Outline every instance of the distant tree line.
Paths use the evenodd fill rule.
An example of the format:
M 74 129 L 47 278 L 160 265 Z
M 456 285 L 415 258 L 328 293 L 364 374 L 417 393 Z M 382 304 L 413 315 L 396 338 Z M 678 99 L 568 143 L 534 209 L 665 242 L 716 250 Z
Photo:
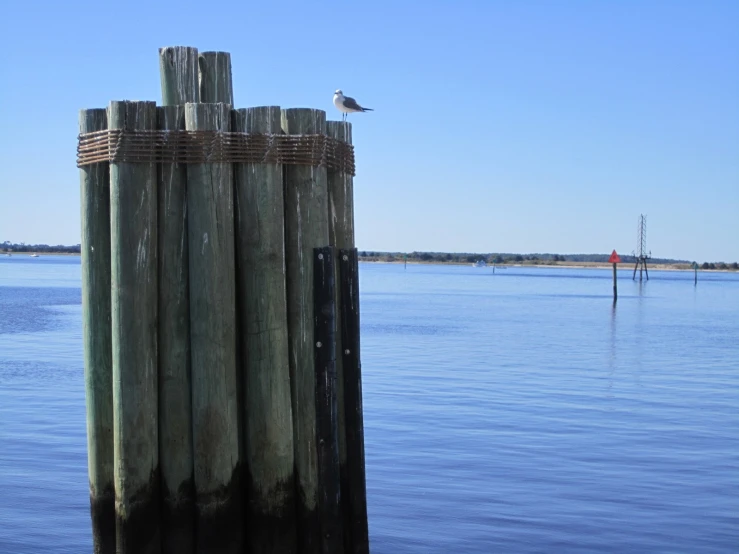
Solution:
M 26 252 L 61 253 L 80 254 L 80 244 L 68 246 L 69 245 L 27 244 L 23 242 L 17 243 L 12 243 L 9 241 L 4 241 L 0 247 L 0 251 L 5 252 Z
M 475 263 L 481 260 L 489 264 L 524 264 L 529 265 L 550 264 L 554 262 L 586 262 L 607 263 L 611 254 L 569 254 L 565 255 L 546 253 L 527 254 L 507 253 L 457 253 L 435 252 L 413 252 L 409 253 L 395 252 L 359 251 L 359 258 L 363 261 L 376 261 L 391 262 L 402 261 L 434 263 L 469 264 Z M 737 262 L 730 264 L 722 262 L 718 263 L 711 263 L 707 262 L 700 266 L 704 269 L 739 269 Z M 661 258 L 650 258 L 648 263 L 655 264 L 691 264 L 686 260 L 681 260 Z M 633 255 L 620 255 L 621 262 L 625 264 L 637 262 Z
M 700 267 L 705 270 L 716 270 L 714 269 L 723 270 L 739 270 L 739 263 L 735 262 L 728 264 L 723 262 L 715 263 L 704 262 Z

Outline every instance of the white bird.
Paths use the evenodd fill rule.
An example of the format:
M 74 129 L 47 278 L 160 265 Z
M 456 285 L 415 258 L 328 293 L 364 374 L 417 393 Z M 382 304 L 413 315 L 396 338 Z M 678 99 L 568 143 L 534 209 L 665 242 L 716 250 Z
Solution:
M 357 112 L 373 111 L 372 109 L 363 107 L 358 104 L 355 99 L 344 95 L 341 89 L 335 91 L 333 98 L 333 102 L 337 109 L 342 112 L 343 115 L 342 120 L 346 120 L 347 114 Z

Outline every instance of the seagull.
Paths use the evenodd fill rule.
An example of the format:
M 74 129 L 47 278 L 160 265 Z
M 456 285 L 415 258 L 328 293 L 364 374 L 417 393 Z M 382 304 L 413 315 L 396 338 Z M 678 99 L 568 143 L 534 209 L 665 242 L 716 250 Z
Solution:
M 333 98 L 333 102 L 337 109 L 343 113 L 342 120 L 346 120 L 348 113 L 359 112 L 374 111 L 371 109 L 362 107 L 356 102 L 354 98 L 344 96 L 342 90 L 340 89 L 335 91 Z

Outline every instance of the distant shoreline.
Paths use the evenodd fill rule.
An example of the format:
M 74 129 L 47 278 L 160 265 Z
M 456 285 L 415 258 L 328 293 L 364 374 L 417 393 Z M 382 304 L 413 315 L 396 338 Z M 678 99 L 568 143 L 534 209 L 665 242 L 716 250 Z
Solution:
M 526 260 L 519 262 L 487 263 L 486 268 L 496 267 L 501 268 L 523 267 L 530 268 L 535 268 L 539 267 L 548 268 L 554 267 L 576 269 L 610 269 L 613 265 L 607 262 L 575 261 L 559 261 L 540 259 L 538 260 Z M 359 255 L 359 261 L 365 263 L 407 264 L 422 265 L 431 265 L 470 266 L 474 263 L 456 260 L 420 260 L 416 258 L 407 260 L 396 257 L 392 259 L 380 259 L 376 256 L 365 256 Z M 8 252 L 0 252 L 0 257 L 4 257 L 9 253 L 13 257 L 31 257 L 34 253 L 39 257 L 52 255 L 57 256 L 81 256 L 80 252 L 44 251 L 12 251 Z M 647 269 L 663 271 L 679 271 L 694 272 L 690 263 L 656 263 L 651 265 L 648 261 Z M 706 272 L 737 273 L 739 269 L 731 267 L 721 268 L 703 268 L 699 266 L 698 271 Z M 634 262 L 630 261 L 619 263 L 618 271 L 628 270 L 633 272 Z
M 537 263 L 514 263 L 488 264 L 480 269 L 497 267 L 506 269 L 515 267 L 536 268 L 550 268 L 552 267 L 574 269 L 611 269 L 613 264 L 598 262 L 554 262 L 540 261 Z M 692 272 L 695 270 L 688 264 L 648 264 L 647 269 L 658 271 L 677 271 Z M 428 265 L 473 266 L 474 264 L 463 262 L 452 262 L 408 260 L 407 265 Z M 360 256 L 359 261 L 364 263 L 393 264 L 405 264 L 405 261 L 396 259 L 391 261 L 385 260 L 364 259 Z M 699 266 L 698 270 L 702 272 L 711 272 L 736 273 L 737 269 L 701 269 Z M 633 272 L 634 266 L 630 263 L 622 263 L 618 264 L 618 271 L 628 270 Z
M 6 254 L 11 254 L 11 256 L 28 257 L 32 256 L 33 254 L 37 254 L 39 257 L 52 255 L 57 256 L 78 256 L 82 255 L 78 252 L 60 252 L 38 251 L 27 251 L 19 252 L 13 251 L 11 252 L 0 252 L 0 256 L 6 256 Z

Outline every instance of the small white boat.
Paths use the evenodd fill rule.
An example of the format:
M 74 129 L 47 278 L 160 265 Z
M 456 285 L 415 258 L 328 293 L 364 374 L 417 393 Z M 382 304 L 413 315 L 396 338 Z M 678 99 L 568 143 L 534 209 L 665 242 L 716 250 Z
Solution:
M 39 255 L 35 253 L 34 253 L 30 255 L 32 256 L 30 257 L 39 257 Z
M 487 267 L 487 265 L 485 261 L 483 260 L 479 260 L 472 265 L 475 267 Z

